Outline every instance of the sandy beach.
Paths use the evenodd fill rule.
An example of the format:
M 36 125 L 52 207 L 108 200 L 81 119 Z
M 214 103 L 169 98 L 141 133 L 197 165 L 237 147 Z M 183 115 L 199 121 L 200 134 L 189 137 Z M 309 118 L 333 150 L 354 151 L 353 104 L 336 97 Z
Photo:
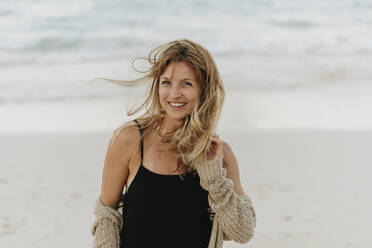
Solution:
M 341 84 L 332 88 L 302 88 L 291 90 L 254 90 L 243 92 L 228 91 L 227 99 L 218 129 L 219 136 L 231 145 L 238 159 L 242 184 L 246 194 L 252 197 L 257 213 L 257 228 L 253 239 L 246 246 L 226 241 L 224 247 L 255 247 L 259 248 L 274 247 L 368 247 L 372 244 L 369 225 L 372 218 L 372 197 L 369 191 L 371 184 L 370 180 L 372 156 L 369 150 L 372 145 L 372 123 L 366 114 L 371 106 L 367 91 L 370 85 L 362 84 L 358 87 Z M 100 191 L 101 176 L 106 149 L 114 128 L 126 120 L 127 99 L 113 98 L 99 100 L 17 104 L 0 105 L 2 120 L 0 139 L 1 156 L 0 179 L 0 192 L 3 200 L 0 206 L 0 244 L 5 247 L 90 247 L 94 239 L 89 232 L 93 219 L 93 204 Z M 236 108 L 244 103 L 245 109 Z
M 246 246 L 231 242 L 225 242 L 225 247 L 368 247 L 372 242 L 369 225 L 371 219 L 372 197 L 369 191 L 372 156 L 369 150 L 372 144 L 372 131 L 259 130 L 248 130 L 240 133 L 231 131 L 221 132 L 221 137 L 230 143 L 238 158 L 242 184 L 246 194 L 251 195 L 256 208 L 258 220 L 255 237 Z M 109 132 L 69 134 L 1 135 L 2 162 L 0 178 L 2 202 L 0 206 L 0 243 L 5 247 L 87 247 L 93 245 L 89 230 L 93 220 L 92 207 L 99 190 L 105 150 L 111 135 Z
M 93 1 L 39 1 L 2 1 L 0 7 L 0 149 L 0 247 L 14 248 L 25 247 L 93 247 L 93 238 L 89 232 L 94 220 L 93 205 L 100 193 L 103 165 L 108 143 L 115 129 L 125 122 L 141 115 L 127 117 L 128 107 L 140 104 L 145 88 L 126 88 L 104 81 L 88 84 L 89 80 L 100 77 L 122 80 L 136 79 L 144 75 L 138 71 L 146 71 L 150 65 L 139 59 L 130 67 L 134 58 L 146 58 L 151 50 L 160 45 L 176 39 L 190 39 L 205 47 L 213 55 L 226 90 L 226 98 L 217 130 L 218 135 L 229 143 L 238 159 L 241 183 L 246 194 L 252 198 L 257 215 L 257 228 L 252 240 L 247 244 L 225 242 L 223 247 L 286 248 L 372 248 L 371 224 L 372 216 L 371 174 L 372 170 L 372 83 L 372 34 L 371 30 L 372 10 L 370 1 L 179 1 L 174 4 L 168 1 Z

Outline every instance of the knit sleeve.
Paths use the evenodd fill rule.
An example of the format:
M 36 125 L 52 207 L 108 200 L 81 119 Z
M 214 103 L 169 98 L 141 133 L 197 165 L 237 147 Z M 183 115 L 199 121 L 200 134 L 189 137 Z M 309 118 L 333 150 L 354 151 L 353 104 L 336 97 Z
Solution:
M 215 212 L 215 216 L 223 232 L 223 240 L 232 240 L 239 243 L 247 243 L 252 238 L 256 224 L 256 214 L 249 196 L 245 195 L 240 196 L 233 190 L 233 180 L 225 177 L 223 174 L 222 161 L 223 163 L 223 154 L 214 159 L 201 162 L 196 165 L 197 170 L 200 178 L 200 183 L 203 188 L 209 192 L 208 200 L 211 208 Z
M 112 207 L 103 205 L 101 201 L 99 196 L 95 203 L 94 208 L 95 220 L 91 228 L 91 234 L 95 237 L 93 245 L 94 248 L 120 248 L 120 232 L 122 228 L 123 224 L 123 218 L 121 213 L 116 209 Z

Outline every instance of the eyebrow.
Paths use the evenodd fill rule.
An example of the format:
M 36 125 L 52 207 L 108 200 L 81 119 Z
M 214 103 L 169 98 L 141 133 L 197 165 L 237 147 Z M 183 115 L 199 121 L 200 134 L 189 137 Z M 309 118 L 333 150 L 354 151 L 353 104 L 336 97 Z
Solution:
M 192 79 L 184 78 L 186 79 L 182 79 L 181 81 L 190 80 Z M 166 77 L 162 77 L 165 79 L 170 80 L 170 79 Z

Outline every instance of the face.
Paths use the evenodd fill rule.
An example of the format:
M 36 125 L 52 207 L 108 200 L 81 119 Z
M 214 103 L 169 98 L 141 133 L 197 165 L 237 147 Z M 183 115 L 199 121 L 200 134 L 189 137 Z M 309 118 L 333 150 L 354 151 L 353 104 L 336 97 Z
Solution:
M 170 118 L 177 120 L 183 120 L 187 115 L 191 114 L 193 109 L 199 102 L 201 91 L 201 86 L 199 82 L 197 82 L 193 68 L 185 62 L 171 62 L 167 67 L 163 74 L 160 77 L 159 94 L 160 102 L 162 107 L 165 111 L 165 116 L 163 117 Z

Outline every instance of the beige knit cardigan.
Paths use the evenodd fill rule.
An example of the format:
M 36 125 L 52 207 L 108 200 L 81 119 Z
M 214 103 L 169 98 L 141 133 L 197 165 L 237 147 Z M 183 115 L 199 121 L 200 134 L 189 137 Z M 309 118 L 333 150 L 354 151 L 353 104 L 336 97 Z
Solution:
M 226 169 L 222 167 L 223 159 L 223 154 L 211 160 L 202 162 L 196 165 L 197 172 L 200 178 L 200 185 L 209 192 L 208 197 L 209 205 L 214 214 L 209 216 L 213 222 L 209 245 L 208 248 L 221 248 L 224 240 L 231 240 L 240 243 L 246 243 L 252 238 L 256 224 L 256 213 L 253 207 L 250 197 L 246 195 L 239 196 L 233 189 L 233 181 L 226 177 Z M 124 225 L 122 214 L 119 210 L 112 207 L 103 205 L 99 196 L 96 200 L 94 207 L 95 221 L 91 228 L 91 234 L 95 236 L 94 243 L 94 248 L 120 248 L 120 233 Z M 120 201 L 122 204 L 124 194 Z

